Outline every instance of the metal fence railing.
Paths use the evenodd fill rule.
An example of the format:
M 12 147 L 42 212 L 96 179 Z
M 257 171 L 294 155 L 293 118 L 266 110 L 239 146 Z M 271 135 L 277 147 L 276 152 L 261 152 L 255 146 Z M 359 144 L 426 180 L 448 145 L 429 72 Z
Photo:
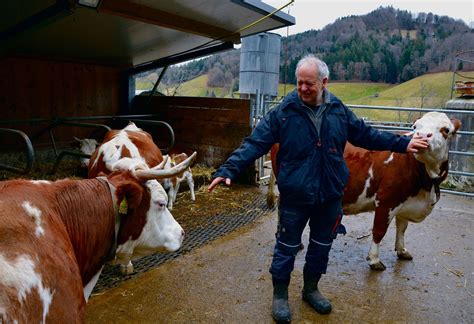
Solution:
M 56 161 L 50 173 L 54 175 L 65 156 L 73 156 L 77 157 L 90 158 L 90 154 L 86 154 L 65 149 L 58 153 L 54 130 L 60 127 L 71 127 L 92 128 L 96 130 L 101 130 L 104 134 L 111 129 L 108 125 L 87 122 L 90 121 L 104 121 L 115 122 L 120 121 L 129 122 L 133 122 L 142 127 L 141 125 L 151 125 L 166 131 L 165 135 L 168 142 L 168 146 L 160 150 L 165 154 L 174 146 L 175 140 L 174 130 L 169 123 L 156 119 L 161 116 L 150 114 L 141 114 L 139 115 L 118 115 L 96 116 L 68 117 L 57 117 L 49 119 L 42 119 L 0 120 L 0 126 L 5 125 L 11 127 L 19 124 L 30 125 L 28 124 L 44 125 L 38 132 L 30 137 L 22 131 L 14 129 L 0 127 L 0 133 L 5 133 L 9 135 L 13 135 L 22 137 L 25 143 L 26 166 L 21 168 L 6 164 L 0 162 L 0 169 L 22 174 L 27 174 L 31 171 L 34 161 L 34 147 L 32 143 L 45 134 L 49 135 L 51 146 L 56 158 Z
M 451 145 L 449 150 L 450 168 L 449 173 L 450 177 L 454 177 L 461 178 L 468 183 L 474 183 L 474 153 L 473 149 L 474 145 L 474 133 L 473 129 L 464 129 L 461 127 L 456 136 L 458 137 Z M 420 116 L 427 112 L 434 111 L 446 113 L 450 117 L 457 117 L 462 116 L 463 119 L 474 119 L 474 111 L 469 110 L 451 109 L 434 109 L 420 108 L 400 107 L 380 106 L 348 105 L 348 107 L 356 112 L 360 109 L 397 111 L 407 113 L 419 113 Z M 366 119 L 366 122 L 377 128 L 392 131 L 410 131 L 412 122 L 404 120 L 392 121 L 379 121 Z M 255 101 L 255 107 L 252 114 L 252 126 L 254 126 L 271 108 L 280 103 L 279 101 L 265 101 L 261 99 Z M 257 161 L 258 173 L 258 179 L 261 183 L 265 183 L 269 177 L 268 169 L 271 168 L 270 162 L 264 157 Z M 442 192 L 471 197 L 474 197 L 474 193 L 470 192 L 464 188 L 459 189 L 441 189 Z M 463 137 L 462 138 L 462 147 L 457 146 L 459 137 Z M 472 122 L 462 124 L 467 126 L 472 125 Z M 458 162 L 462 159 L 462 163 Z

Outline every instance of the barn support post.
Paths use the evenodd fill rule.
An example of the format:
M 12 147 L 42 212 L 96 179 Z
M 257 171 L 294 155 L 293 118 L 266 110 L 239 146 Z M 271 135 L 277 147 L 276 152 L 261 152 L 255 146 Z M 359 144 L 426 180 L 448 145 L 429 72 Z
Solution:
M 135 78 L 127 72 L 120 73 L 119 100 L 119 110 L 118 115 L 127 115 L 132 114 L 132 102 L 135 96 Z

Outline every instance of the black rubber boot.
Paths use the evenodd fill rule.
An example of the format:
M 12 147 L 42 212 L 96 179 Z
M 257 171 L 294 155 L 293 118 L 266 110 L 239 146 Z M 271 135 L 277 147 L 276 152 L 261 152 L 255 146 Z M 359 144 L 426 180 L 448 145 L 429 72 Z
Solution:
M 289 307 L 288 298 L 288 289 L 289 281 L 281 281 L 273 279 L 273 291 L 272 312 L 272 316 L 276 323 L 291 323 L 291 312 Z
M 321 275 L 311 275 L 304 270 L 304 285 L 302 295 L 302 299 L 315 309 L 319 314 L 328 314 L 332 311 L 332 306 L 328 299 L 327 299 L 320 293 L 318 289 L 318 285 Z

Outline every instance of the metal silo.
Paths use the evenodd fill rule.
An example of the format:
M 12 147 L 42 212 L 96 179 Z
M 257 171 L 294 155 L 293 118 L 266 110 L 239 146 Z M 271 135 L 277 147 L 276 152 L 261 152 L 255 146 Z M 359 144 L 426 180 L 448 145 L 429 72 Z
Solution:
M 281 36 L 273 33 L 262 33 L 242 38 L 240 61 L 239 92 L 242 98 L 251 98 L 258 94 L 266 98 L 275 98 L 278 94 L 279 72 L 280 58 Z

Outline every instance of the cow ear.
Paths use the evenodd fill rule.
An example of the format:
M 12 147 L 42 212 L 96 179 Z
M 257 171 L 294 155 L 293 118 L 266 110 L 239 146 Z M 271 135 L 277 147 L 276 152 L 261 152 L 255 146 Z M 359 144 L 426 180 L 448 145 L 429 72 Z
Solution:
M 136 209 L 140 204 L 142 197 L 144 188 L 139 183 L 135 182 L 127 182 L 117 186 L 116 189 L 117 203 L 119 204 L 123 201 L 124 197 L 126 197 L 128 208 L 132 209 Z
M 411 126 L 412 129 L 415 129 L 416 128 L 415 123 L 422 117 L 417 117 L 419 118 L 416 118 L 412 121 Z
M 453 135 L 455 135 L 457 131 L 461 128 L 462 124 L 462 123 L 459 119 L 455 118 L 451 118 L 450 120 L 454 127 Z

